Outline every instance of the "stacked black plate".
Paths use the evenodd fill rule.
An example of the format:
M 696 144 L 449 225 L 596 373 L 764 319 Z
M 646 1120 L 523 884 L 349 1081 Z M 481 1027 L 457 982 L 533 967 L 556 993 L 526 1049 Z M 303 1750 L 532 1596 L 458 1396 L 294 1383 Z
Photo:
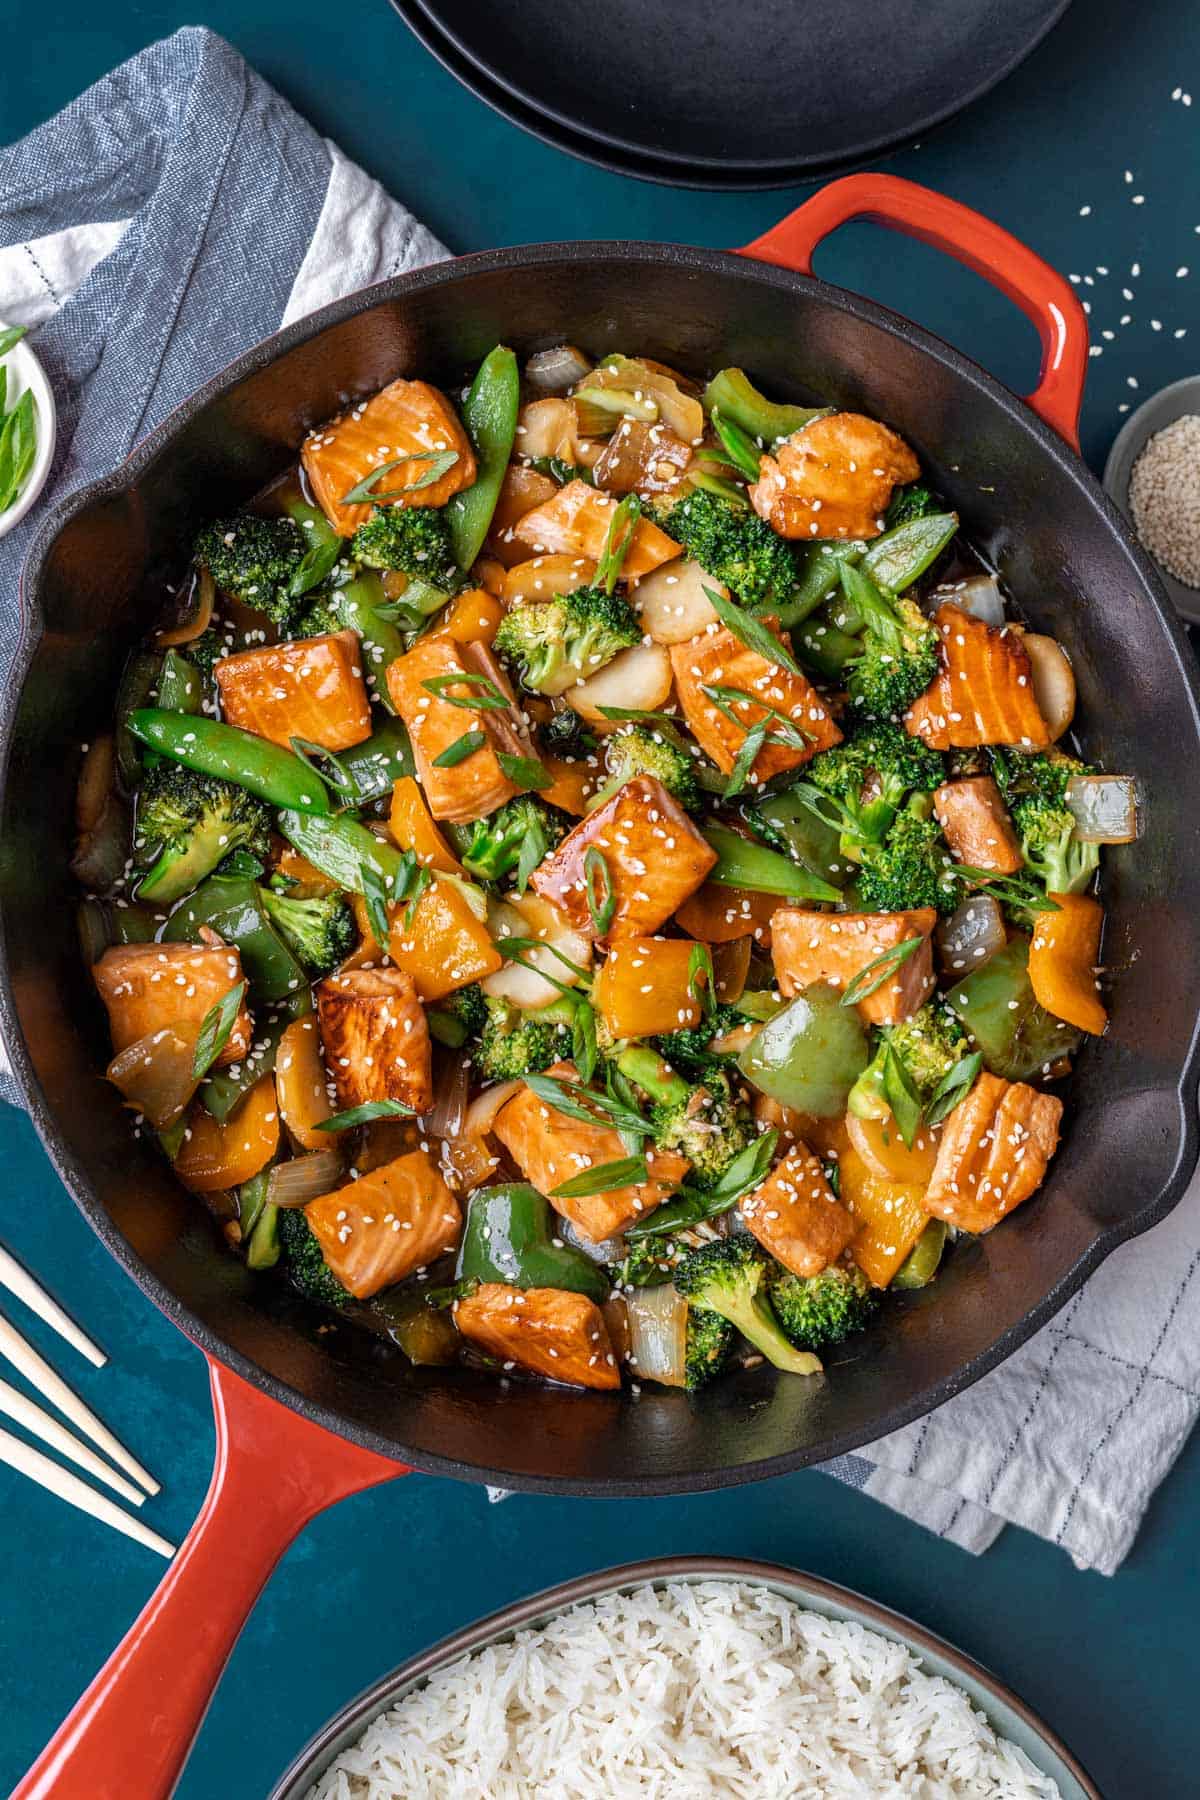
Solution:
M 931 129 L 991 89 L 1026 57 L 1064 13 L 1070 0 L 899 0 L 884 6 L 834 0 L 595 0 L 587 7 L 564 0 L 391 0 L 401 17 L 447 70 L 495 110 L 544 141 L 602 167 L 646 180 L 706 189 L 759 189 L 841 173 Z

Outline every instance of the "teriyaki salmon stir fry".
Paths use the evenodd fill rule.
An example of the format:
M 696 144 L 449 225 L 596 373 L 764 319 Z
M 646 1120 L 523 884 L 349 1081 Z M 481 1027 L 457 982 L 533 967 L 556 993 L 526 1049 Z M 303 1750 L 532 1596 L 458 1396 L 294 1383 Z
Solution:
M 208 524 L 153 636 L 126 665 L 112 735 L 89 746 L 78 797 L 82 940 L 114 1046 L 107 1078 L 248 1267 L 389 1334 L 418 1366 L 456 1363 L 602 1390 L 649 1380 L 690 1390 L 754 1361 L 807 1377 L 874 1318 L 889 1292 L 930 1284 L 960 1238 L 992 1231 L 1042 1184 L 1063 1124 L 1058 1085 L 1085 1035 L 1101 1035 L 1099 848 L 1136 835 L 1132 780 L 1088 767 L 1069 748 L 1076 685 L 1064 650 L 1021 624 L 901 436 L 867 416 L 769 400 L 735 367 L 703 384 L 654 360 L 558 346 L 525 362 L 497 346 L 462 391 L 404 378 L 311 432 L 293 469 L 242 513 Z

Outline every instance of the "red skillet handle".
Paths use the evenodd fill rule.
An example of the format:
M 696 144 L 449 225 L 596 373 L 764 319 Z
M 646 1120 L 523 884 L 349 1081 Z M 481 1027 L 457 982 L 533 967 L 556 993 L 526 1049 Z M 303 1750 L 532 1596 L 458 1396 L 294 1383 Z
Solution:
M 312 1516 L 348 1495 L 408 1472 L 404 1467 L 342 1440 L 277 1403 L 216 1362 L 210 1363 L 217 1440 L 212 1481 L 202 1510 L 161 1584 L 125 1638 L 16 1789 L 10 1800 L 165 1800 L 174 1789 L 223 1669 L 250 1610 L 281 1554 Z
M 1036 326 L 1043 346 L 1039 385 L 1027 398 L 1030 407 L 1074 448 L 1079 449 L 1077 428 L 1088 362 L 1087 319 L 1070 284 L 1029 248 L 993 222 L 964 205 L 899 177 L 877 173 L 850 175 L 828 185 L 739 253 L 805 274 L 812 274 L 812 255 L 818 244 L 840 226 L 857 218 L 869 219 L 940 249 L 990 281 L 1020 307 Z

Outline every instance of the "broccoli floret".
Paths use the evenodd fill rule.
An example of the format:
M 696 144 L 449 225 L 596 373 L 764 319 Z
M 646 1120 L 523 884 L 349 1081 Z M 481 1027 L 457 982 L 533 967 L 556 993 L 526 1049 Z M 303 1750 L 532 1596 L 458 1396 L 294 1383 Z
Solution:
M 885 529 L 890 530 L 904 523 L 927 516 L 940 510 L 940 505 L 923 482 L 917 481 L 895 490 L 890 504 L 884 516 Z
M 244 604 L 269 616 L 287 635 L 305 608 L 303 598 L 291 596 L 290 585 L 309 547 L 305 534 L 294 520 L 284 517 L 271 518 L 245 514 L 212 523 L 198 537 L 193 551 L 196 561 L 209 569 L 218 588 Z
M 272 812 L 264 802 L 232 783 L 194 771 L 176 763 L 161 762 L 150 769 L 138 795 L 134 844 L 135 854 L 156 852 L 156 859 L 138 884 L 137 898 L 157 902 L 173 901 L 192 890 L 229 855 L 240 848 L 263 860 L 269 856 Z
M 685 1256 L 674 1272 L 675 1287 L 695 1306 L 714 1311 L 731 1324 L 778 1369 L 799 1374 L 820 1373 L 820 1364 L 812 1354 L 796 1350 L 786 1338 L 771 1306 L 768 1289 L 768 1265 L 755 1240 L 746 1232 L 713 1240 Z
M 626 782 L 635 776 L 646 775 L 656 778 L 686 811 L 699 812 L 703 805 L 703 796 L 696 780 L 692 757 L 675 734 L 664 729 L 635 725 L 611 735 L 606 746 L 606 758 L 610 779 L 598 792 L 593 803 L 597 805 L 606 800 Z
M 308 1298 L 320 1304 L 337 1309 L 344 1308 L 353 1298 L 338 1280 L 326 1263 L 319 1244 L 301 1208 L 283 1208 L 279 1215 L 279 1233 L 287 1272 L 295 1286 Z
M 305 609 L 294 627 L 293 636 L 301 639 L 340 632 L 345 626 L 337 609 L 335 594 L 327 593 L 314 598 L 309 595 Z
M 483 1032 L 488 1016 L 484 995 L 478 983 L 472 983 L 443 997 L 436 1006 L 428 1009 L 427 1016 L 430 1032 L 436 1040 L 451 1048 L 460 1048 L 470 1039 L 477 1038 Z
M 353 949 L 358 936 L 352 912 L 341 894 L 296 898 L 263 886 L 260 893 L 264 907 L 276 928 L 307 970 L 315 976 L 322 976 L 338 966 Z
M 1092 767 L 1058 750 L 1023 753 L 1015 750 L 992 747 L 989 752 L 994 776 L 1006 800 L 1010 802 L 1035 795 L 1060 805 L 1065 799 L 1066 789 L 1073 778 L 1096 772 Z
M 1010 811 L 1019 836 L 1026 865 L 1050 894 L 1073 894 L 1083 892 L 1090 884 L 1099 866 L 1100 845 L 1081 841 L 1075 835 L 1076 820 L 1069 808 L 1040 793 L 1010 802 Z
M 530 874 L 557 845 L 565 834 L 566 827 L 562 814 L 533 795 L 519 795 L 494 813 L 475 822 L 461 859 L 469 874 L 489 882 L 498 882 L 515 870 L 518 875 L 518 886 L 523 890 Z
M 683 546 L 688 556 L 747 605 L 759 607 L 781 606 L 798 586 L 798 563 L 794 548 L 755 513 L 705 490 L 695 490 L 676 503 L 664 517 L 664 529 Z
M 669 1281 L 682 1251 L 676 1239 L 666 1234 L 656 1237 L 647 1237 L 631 1241 L 621 1262 L 608 1267 L 614 1288 L 625 1286 L 637 1288 L 663 1285 Z
M 370 518 L 355 532 L 350 545 L 350 556 L 360 563 L 376 569 L 398 571 L 448 593 L 454 593 L 462 584 L 462 576 L 455 559 L 447 520 L 443 510 L 427 507 L 391 506 L 375 508 Z
M 676 1151 L 691 1161 L 690 1181 L 699 1188 L 711 1185 L 755 1135 L 752 1117 L 735 1096 L 728 1076 L 717 1066 L 711 1067 L 701 1084 L 690 1084 L 648 1046 L 637 1044 L 628 1046 L 616 1059 L 619 1070 L 649 1097 L 656 1144 L 660 1149 Z
M 734 1004 L 719 1004 L 710 1015 L 698 1025 L 660 1036 L 651 1040 L 652 1045 L 672 1067 L 693 1081 L 704 1081 L 714 1069 L 719 1071 L 726 1065 L 737 1060 L 738 1051 L 719 1052 L 711 1048 L 714 1042 L 746 1021 Z
M 934 1001 L 927 1003 L 910 1018 L 881 1032 L 878 1046 L 872 1061 L 856 1080 L 848 1097 L 848 1110 L 861 1118 L 883 1119 L 892 1111 L 884 1091 L 885 1066 L 889 1050 L 897 1056 L 923 1108 L 928 1104 L 937 1088 L 967 1051 L 966 1034 L 954 1011 Z
M 885 596 L 861 571 L 842 564 L 842 580 L 865 619 L 862 653 L 849 664 L 848 686 L 854 704 L 862 714 L 874 719 L 897 720 L 938 675 L 940 663 L 937 631 L 912 601 Z
M 874 912 L 896 911 L 932 907 L 943 913 L 954 912 L 959 900 L 950 859 L 940 825 L 908 808 L 897 816 L 882 843 L 861 845 L 861 860 L 856 885 L 863 910 Z
M 694 1392 L 719 1374 L 728 1360 L 734 1338 L 733 1327 L 720 1313 L 698 1305 L 688 1304 L 685 1361 L 685 1388 Z
M 212 684 L 214 665 L 219 661 L 235 653 L 238 647 L 234 630 L 227 622 L 214 618 L 202 634 L 181 648 L 180 653 L 195 666 L 208 683 Z
M 841 1264 L 831 1265 L 813 1278 L 798 1277 L 778 1264 L 771 1265 L 768 1284 L 775 1315 L 787 1337 L 799 1348 L 815 1352 L 836 1344 L 868 1323 L 877 1303 L 877 1296 L 858 1267 Z
M 596 739 L 580 715 L 567 705 L 552 714 L 549 720 L 538 729 L 543 749 L 549 754 L 572 760 L 584 759 L 593 754 L 597 747 Z
M 494 642 L 495 651 L 515 669 L 524 688 L 550 696 L 560 695 L 573 685 L 595 674 L 623 649 L 640 643 L 642 634 L 637 619 L 624 598 L 591 585 L 545 601 L 521 603 L 512 608 L 501 623 Z
M 841 831 L 847 846 L 882 840 L 909 793 L 931 792 L 945 780 L 945 764 L 941 754 L 890 720 L 877 720 L 860 726 L 841 744 L 814 757 L 803 774 L 836 804 L 842 816 Z
M 487 1016 L 474 1060 L 475 1071 L 485 1080 L 521 1079 L 528 1074 L 541 1072 L 556 1062 L 571 1055 L 572 1035 L 570 1020 L 573 1009 L 569 1002 L 555 1003 L 531 1013 L 522 1011 L 505 1000 L 489 997 L 485 1001 Z

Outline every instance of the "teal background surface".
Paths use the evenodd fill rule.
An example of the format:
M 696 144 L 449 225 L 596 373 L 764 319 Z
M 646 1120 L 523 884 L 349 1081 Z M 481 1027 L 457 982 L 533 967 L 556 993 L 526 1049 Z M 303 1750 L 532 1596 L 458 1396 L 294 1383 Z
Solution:
M 1195 1634 L 1200 1617 L 1200 1444 L 1191 1444 L 1159 1495 L 1134 1553 L 1113 1580 L 1075 1571 L 1063 1554 L 1011 1528 L 983 1559 L 970 1559 L 814 1471 L 720 1495 L 637 1502 L 586 1502 L 517 1497 L 492 1507 L 480 1489 L 410 1478 L 345 1503 L 312 1525 L 275 1573 L 231 1661 L 179 1792 L 184 1800 L 260 1800 L 295 1749 L 356 1689 L 435 1638 L 536 1588 L 612 1563 L 664 1552 L 756 1555 L 810 1569 L 909 1613 L 981 1659 L 1046 1715 L 1088 1766 L 1109 1800 L 1157 1800 L 1196 1792 Z M 1200 12 L 1194 4 L 1149 0 L 1135 14 L 1115 0 L 1079 1 L 1027 64 L 977 107 L 883 165 L 984 210 L 1080 281 L 1101 355 L 1092 360 L 1083 429 L 1085 454 L 1098 468 L 1127 406 L 1196 368 L 1200 349 Z M 19 0 L 0 0 L 9 54 L 0 60 L 0 136 L 18 137 L 127 55 L 185 23 L 204 23 L 223 33 L 319 127 L 413 207 L 456 250 L 565 237 L 639 237 L 733 246 L 755 237 L 811 190 L 718 196 L 640 184 L 569 160 L 503 121 L 444 74 L 381 0 L 343 0 L 343 4 L 158 0 L 100 10 L 73 0 L 36 12 Z M 171 1538 L 184 1535 L 207 1486 L 213 1438 L 204 1361 L 107 1258 L 63 1191 L 23 1116 L 0 1107 L 0 1232 L 113 1352 L 113 1367 L 91 1372 L 24 1314 L 19 1321 L 166 1484 L 147 1516 Z M 161 1563 L 0 1469 L 0 1791 L 7 1792 L 152 1592 Z M 1021 390 L 1034 384 L 1038 346 L 1027 321 L 976 277 L 871 226 L 848 227 L 818 255 L 819 273 L 916 317 Z M 737 120 L 719 116 L 713 137 L 736 141 Z

